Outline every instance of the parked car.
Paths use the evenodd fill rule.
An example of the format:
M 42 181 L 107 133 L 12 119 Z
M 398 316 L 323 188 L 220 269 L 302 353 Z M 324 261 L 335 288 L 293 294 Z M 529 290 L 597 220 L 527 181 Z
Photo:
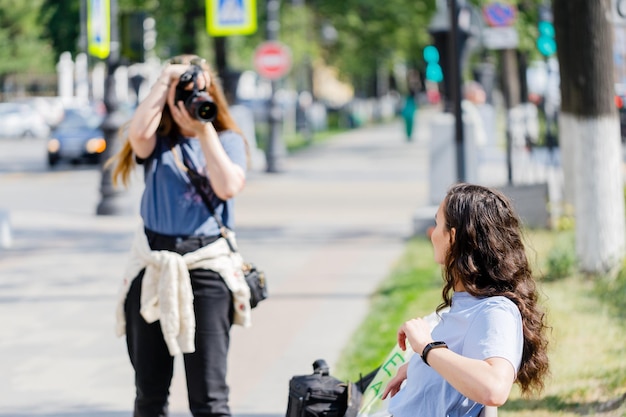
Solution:
M 63 116 L 63 112 L 64 108 L 63 99 L 57 96 L 43 97 L 45 96 L 31 96 L 29 97 L 22 97 L 12 100 L 12 102 L 28 105 L 41 115 L 41 116 L 52 130 L 61 120 Z
M 0 105 L 0 136 L 15 138 L 44 138 L 48 136 L 50 132 L 50 127 L 43 118 L 34 108 L 27 104 L 14 102 L 2 102 Z
M 106 148 L 106 143 L 103 132 L 100 127 L 104 117 L 89 106 L 77 108 L 68 108 L 64 110 L 63 118 L 53 131 L 47 143 L 48 159 L 49 166 L 53 166 L 63 160 L 74 163 L 86 162 L 96 164 L 101 161 L 102 155 Z

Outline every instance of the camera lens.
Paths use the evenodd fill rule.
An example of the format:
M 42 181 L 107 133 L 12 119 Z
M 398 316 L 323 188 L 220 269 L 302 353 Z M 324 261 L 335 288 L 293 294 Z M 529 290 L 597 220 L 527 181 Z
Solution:
M 217 114 L 217 109 L 214 103 L 206 101 L 200 104 L 197 109 L 197 115 L 198 119 L 208 121 L 213 121 Z
M 197 66 L 193 66 L 179 77 L 179 83 L 176 88 L 175 101 L 183 101 L 187 110 L 191 116 L 203 122 L 212 122 L 217 115 L 218 110 L 216 105 L 208 94 L 203 90 L 198 92 L 197 76 L 201 73 L 202 69 Z M 193 82 L 193 90 L 188 89 L 189 84 Z
M 217 106 L 210 98 L 207 94 L 201 94 L 196 95 L 192 100 L 191 99 L 187 108 L 190 114 L 197 119 L 206 122 L 210 122 L 214 120 L 217 115 Z

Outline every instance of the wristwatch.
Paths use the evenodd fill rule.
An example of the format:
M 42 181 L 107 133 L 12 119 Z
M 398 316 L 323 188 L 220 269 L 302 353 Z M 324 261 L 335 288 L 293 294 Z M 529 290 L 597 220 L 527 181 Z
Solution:
M 441 341 L 435 341 L 426 345 L 423 350 L 421 357 L 423 361 L 426 365 L 430 366 L 427 361 L 427 356 L 429 352 L 433 349 L 440 348 L 448 348 L 447 344 L 445 342 Z

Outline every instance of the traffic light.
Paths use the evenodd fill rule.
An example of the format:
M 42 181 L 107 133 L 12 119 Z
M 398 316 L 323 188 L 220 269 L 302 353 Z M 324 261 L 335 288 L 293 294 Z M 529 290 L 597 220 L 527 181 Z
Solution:
M 156 42 L 156 37 L 155 22 L 153 18 L 147 16 L 146 12 L 134 12 L 121 14 L 120 23 L 121 47 L 120 55 L 133 63 L 145 62 L 146 53 L 154 49 Z
M 538 25 L 538 29 L 539 35 L 537 41 L 537 48 L 541 54 L 547 57 L 554 55 L 556 52 L 555 30 L 552 21 L 552 12 L 547 8 L 543 8 L 540 12 L 540 19 Z
M 439 52 L 435 46 L 429 45 L 424 48 L 423 53 L 423 57 L 427 64 L 426 69 L 426 75 L 425 73 L 426 80 L 439 83 L 443 81 L 443 72 L 441 66 L 439 62 L 440 57 Z

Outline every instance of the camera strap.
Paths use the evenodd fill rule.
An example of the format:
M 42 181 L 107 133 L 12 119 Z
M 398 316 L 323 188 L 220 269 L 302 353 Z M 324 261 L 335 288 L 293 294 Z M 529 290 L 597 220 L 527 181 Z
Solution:
M 220 235 L 227 241 L 229 247 L 233 253 L 237 252 L 235 245 L 234 246 L 229 237 L 229 230 L 223 223 L 221 218 L 216 213 L 213 205 L 208 195 L 207 191 L 210 187 L 208 178 L 197 171 L 189 159 L 186 155 L 184 150 L 178 145 L 171 148 L 176 163 L 187 175 L 191 183 L 196 189 L 197 192 L 206 206 L 210 213 L 216 221 L 220 231 Z M 181 161 L 176 150 L 177 147 L 181 148 L 181 152 L 183 155 L 183 161 L 181 164 Z

